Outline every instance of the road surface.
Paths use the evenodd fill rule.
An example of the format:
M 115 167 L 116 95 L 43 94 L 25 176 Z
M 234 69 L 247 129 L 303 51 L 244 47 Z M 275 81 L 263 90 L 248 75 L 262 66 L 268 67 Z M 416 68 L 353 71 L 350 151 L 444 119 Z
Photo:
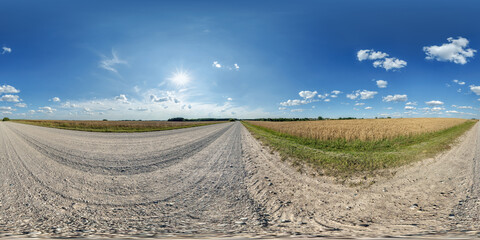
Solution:
M 439 234 L 477 235 L 480 190 L 480 149 L 478 124 L 461 138 L 456 146 L 434 158 L 392 170 L 391 175 L 368 178 L 363 185 L 350 184 L 359 179 L 348 179 L 344 183 L 333 177 L 319 176 L 307 166 L 292 166 L 267 147 L 261 144 L 238 122 L 167 131 L 138 133 L 94 133 L 47 128 L 0 121 L 0 236 L 22 235 L 46 237 L 57 236 L 163 236 L 167 234 L 298 234 L 347 237 Z

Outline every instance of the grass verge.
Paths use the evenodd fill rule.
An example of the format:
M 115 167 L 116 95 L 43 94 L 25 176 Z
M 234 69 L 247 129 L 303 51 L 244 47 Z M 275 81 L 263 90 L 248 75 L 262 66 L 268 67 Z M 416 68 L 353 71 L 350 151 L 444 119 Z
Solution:
M 321 174 L 343 178 L 364 175 L 376 175 L 383 170 L 400 166 L 411 163 L 415 161 L 434 156 L 440 152 L 449 149 L 456 139 L 468 130 L 475 125 L 476 121 L 472 120 L 447 129 L 435 132 L 406 137 L 399 137 L 387 140 L 371 141 L 348 141 L 342 140 L 324 141 L 298 137 L 287 134 L 277 132 L 264 127 L 257 126 L 247 122 L 242 122 L 247 129 L 253 134 L 253 136 L 276 151 L 280 153 L 282 159 L 291 159 L 294 166 L 301 166 L 306 163 L 314 168 Z
M 82 121 L 50 120 L 11 120 L 14 122 L 39 126 L 71 130 L 95 132 L 139 132 L 160 131 L 177 129 L 186 128 L 209 125 L 220 123 L 224 123 L 222 121 L 206 122 L 178 122 L 156 121 Z

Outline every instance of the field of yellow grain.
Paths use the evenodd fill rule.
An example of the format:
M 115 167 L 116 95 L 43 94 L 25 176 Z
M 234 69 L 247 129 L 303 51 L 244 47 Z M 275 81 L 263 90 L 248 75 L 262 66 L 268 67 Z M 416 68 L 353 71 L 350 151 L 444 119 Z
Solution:
M 467 121 L 466 119 L 446 118 L 408 118 L 404 119 L 373 119 L 339 120 L 309 121 L 278 122 L 256 121 L 249 121 L 248 123 L 258 126 L 263 127 L 279 132 L 289 134 L 294 136 L 319 140 L 327 140 L 344 139 L 348 141 L 355 140 L 360 140 L 365 141 L 391 139 L 401 136 L 409 136 L 438 131 L 458 125 Z

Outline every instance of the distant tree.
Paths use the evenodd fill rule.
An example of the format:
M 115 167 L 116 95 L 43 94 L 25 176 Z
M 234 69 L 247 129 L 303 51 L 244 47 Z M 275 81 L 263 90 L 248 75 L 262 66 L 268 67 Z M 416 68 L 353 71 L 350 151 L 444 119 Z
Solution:
M 319 115 L 318 120 L 324 120 L 324 118 L 320 116 Z
M 104 119 L 101 121 L 108 121 L 108 119 Z
M 4 117 L 2 121 L 9 121 L 11 120 L 7 117 Z
M 167 120 L 169 121 L 184 121 L 186 120 L 182 117 L 174 117 L 176 118 L 171 118 Z

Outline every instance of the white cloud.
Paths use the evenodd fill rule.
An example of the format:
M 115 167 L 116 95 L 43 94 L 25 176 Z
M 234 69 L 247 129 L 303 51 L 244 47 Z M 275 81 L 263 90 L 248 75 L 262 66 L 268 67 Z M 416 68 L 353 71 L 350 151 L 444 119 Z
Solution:
M 331 94 L 336 95 L 343 93 L 342 92 L 338 90 L 333 90 L 331 93 Z
M 388 83 L 387 81 L 381 80 L 377 80 L 376 83 L 379 88 L 386 88 Z
M 19 93 L 20 91 L 13 87 L 14 86 L 6 85 L 2 85 L 4 86 L 0 86 L 0 94 L 5 93 Z
M 150 100 L 153 102 L 159 103 L 160 102 L 165 102 L 169 100 L 169 98 L 167 97 L 157 97 L 156 95 L 152 94 L 150 96 Z
M 327 98 L 329 95 L 330 94 L 326 93 L 324 94 L 320 94 L 319 93 L 318 98 L 323 99 Z
M 0 110 L 7 111 L 11 111 L 14 110 L 10 107 L 0 106 Z
M 458 84 L 461 85 L 465 85 L 465 82 L 461 81 L 455 79 L 454 81 L 453 79 L 453 82 Z
M 366 110 L 368 110 L 372 109 L 372 107 L 365 107 Z
M 333 98 L 337 98 L 339 96 L 336 95 L 332 95 L 329 97 Z
M 480 95 L 480 86 L 471 85 L 469 86 L 471 91 L 475 93 L 476 95 Z
M 99 66 L 100 67 L 107 70 L 111 71 L 115 73 L 118 73 L 117 69 L 115 67 L 116 65 L 121 64 L 127 64 L 127 62 L 123 60 L 119 59 L 119 58 L 114 50 L 112 50 L 112 57 L 111 59 L 104 56 L 104 60 L 100 61 Z
M 473 107 L 471 106 L 458 106 L 452 105 L 454 106 L 458 109 L 473 109 Z
M 371 99 L 379 92 L 374 91 L 362 90 L 357 90 L 349 95 L 348 93 L 346 97 L 353 100 L 358 98 L 359 97 L 363 100 L 367 99 Z
M 417 105 L 417 102 L 407 102 L 406 105 Z
M 408 105 L 403 108 L 406 110 L 412 110 L 416 109 L 416 107 L 410 106 Z
M 327 98 L 327 99 L 324 100 L 324 102 L 330 102 L 331 100 Z
M 462 64 L 462 65 L 467 63 L 469 58 L 473 57 L 476 51 L 476 50 L 467 47 L 469 42 L 466 38 L 460 37 L 456 39 L 451 37 L 447 39 L 449 43 L 445 43 L 440 46 L 432 45 L 434 46 L 425 46 L 423 49 L 426 54 L 426 59 L 432 60 L 453 62 L 457 64 Z
M 388 110 L 392 110 L 394 108 L 390 107 L 385 108 Z
M 365 105 L 365 103 L 356 103 L 355 106 L 361 106 Z
M 286 107 L 279 107 L 278 110 L 286 110 Z
M 383 97 L 382 101 L 387 102 L 404 102 L 408 100 L 408 99 L 407 95 L 403 94 L 404 95 L 396 94 L 394 95 L 389 95 L 385 97 Z
M 237 70 L 239 70 L 240 67 L 239 66 L 236 62 L 234 65 L 234 68 Z
M 425 102 L 427 105 L 432 106 L 436 106 L 443 105 L 444 103 L 444 102 L 436 100 L 432 100 L 432 101 Z
M 292 109 L 291 112 L 302 112 L 305 110 L 303 109 Z
M 117 101 L 123 102 L 127 103 L 128 101 L 128 100 L 125 94 L 120 94 L 120 95 L 115 97 L 114 99 Z
M 443 107 L 437 107 L 439 106 L 431 108 L 432 111 L 441 111 L 446 109 Z
M 229 97 L 228 96 L 227 101 L 232 101 L 233 99 Z
M 299 96 L 305 98 L 305 99 L 309 99 L 314 98 L 317 93 L 317 91 L 300 91 L 299 94 Z
M 11 53 L 12 51 L 12 49 L 8 47 L 4 46 L 3 45 L 2 50 L 3 50 L 1 54 L 3 55 L 3 54 L 7 53 Z
M 46 113 L 53 113 L 53 112 L 57 110 L 55 109 L 54 109 L 48 106 L 44 106 L 46 107 L 39 107 L 39 111 L 38 109 L 37 112 Z
M 297 99 L 291 100 L 290 99 L 285 102 L 281 102 L 280 105 L 285 106 L 292 106 L 303 105 L 309 103 L 309 101 L 303 100 L 299 100 Z
M 23 108 L 27 106 L 27 104 L 23 103 L 17 103 L 13 105 L 17 107 Z
M 218 68 L 222 68 L 222 66 L 218 61 L 214 61 L 212 65 L 214 67 Z
M 13 102 L 18 102 L 22 101 L 20 100 L 18 95 L 14 95 L 6 94 L 8 95 L 3 95 L 0 99 L 0 101 Z
M 60 98 L 56 97 L 53 97 L 53 98 L 48 101 L 51 101 L 56 102 L 60 102 Z
M 388 71 L 388 70 L 393 69 L 399 69 L 404 67 L 407 66 L 407 62 L 403 60 L 401 60 L 397 58 L 386 58 L 383 60 L 378 60 L 372 63 L 375 68 L 379 67 L 383 68 Z
M 450 110 L 448 111 L 444 112 L 446 113 L 460 113 L 458 111 L 454 110 Z
M 375 51 L 372 49 L 368 50 L 368 49 L 364 50 L 359 50 L 357 53 L 357 57 L 359 61 L 368 60 L 366 59 L 371 60 L 382 59 L 390 55 L 386 54 L 388 53 L 384 53 L 379 51 Z
M 357 59 L 360 61 L 367 60 L 374 60 L 373 65 L 376 68 L 380 67 L 383 68 L 388 71 L 389 70 L 394 69 L 399 69 L 404 67 L 407 66 L 407 62 L 403 60 L 393 57 L 388 58 L 389 54 L 378 51 L 376 52 L 375 50 L 371 49 L 369 50 L 361 50 L 357 52 Z

